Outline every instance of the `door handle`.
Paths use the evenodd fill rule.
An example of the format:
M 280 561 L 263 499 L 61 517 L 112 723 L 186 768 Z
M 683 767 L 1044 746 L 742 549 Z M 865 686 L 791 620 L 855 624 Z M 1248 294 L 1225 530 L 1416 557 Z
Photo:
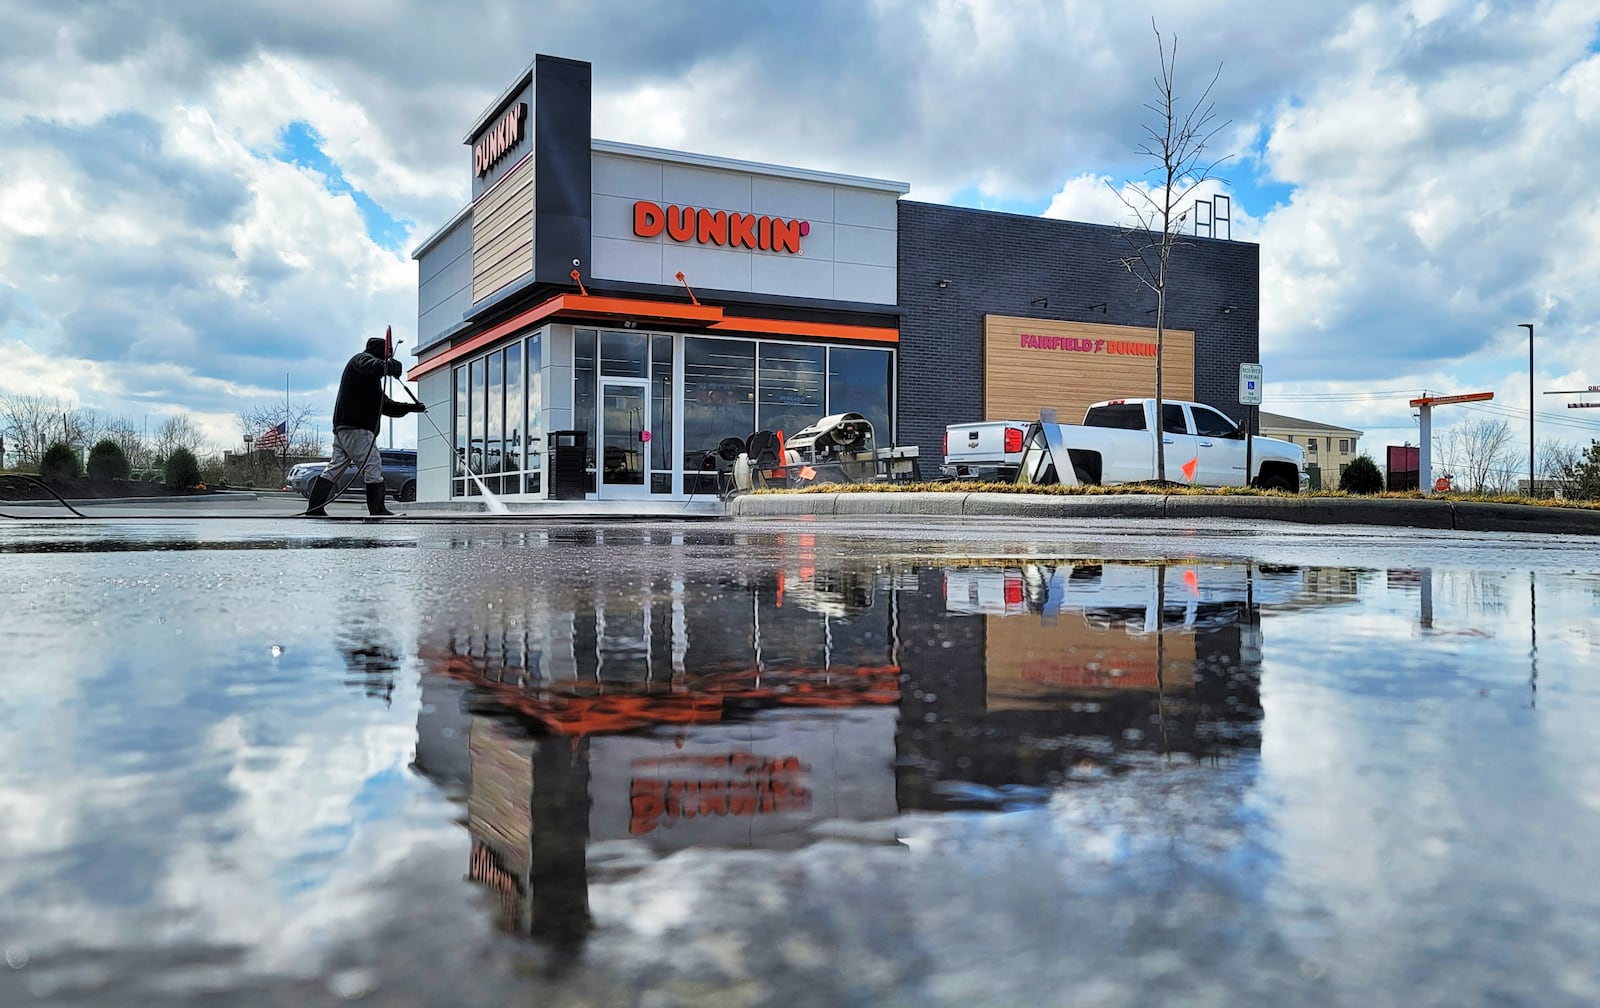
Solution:
M 1163 444 L 1174 444 L 1174 439 L 1172 438 L 1163 438 Z
M 1212 441 L 1201 440 L 1203 441 L 1198 442 L 1199 446 L 1204 447 L 1210 447 L 1214 446 Z

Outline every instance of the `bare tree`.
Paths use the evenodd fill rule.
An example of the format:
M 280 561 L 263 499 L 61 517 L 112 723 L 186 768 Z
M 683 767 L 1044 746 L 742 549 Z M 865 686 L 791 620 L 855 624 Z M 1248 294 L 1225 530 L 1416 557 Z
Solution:
M 315 423 L 317 416 L 311 405 L 275 403 L 267 406 L 254 405 L 240 411 L 236 421 L 242 436 L 248 435 L 254 440 L 281 423 L 285 424 L 286 441 L 275 455 L 280 476 L 286 476 L 290 457 L 309 458 L 325 456 L 321 430 Z M 252 452 L 250 467 L 254 476 L 256 452 Z
M 102 436 L 115 442 L 128 460 L 131 468 L 136 469 L 148 468 L 148 455 L 149 450 L 140 428 L 136 427 L 131 419 L 123 416 L 108 417 L 103 424 Z
M 1575 444 L 1554 439 L 1547 439 L 1539 442 L 1536 454 L 1536 468 L 1544 480 L 1555 483 L 1566 494 L 1571 495 L 1575 488 L 1580 468 L 1584 460 L 1584 450 Z
M 154 448 L 159 459 L 166 459 L 172 452 L 181 447 L 187 449 L 198 457 L 204 444 L 204 436 L 186 412 L 165 418 L 158 427 L 154 441 Z
M 52 443 L 61 442 L 73 447 L 87 447 L 96 425 L 92 413 L 54 396 L 2 393 L 0 397 L 0 434 L 4 435 L 22 467 L 36 466 L 46 450 Z
M 1157 97 L 1143 106 L 1155 117 L 1144 125 L 1144 138 L 1136 153 L 1153 162 L 1145 175 L 1154 177 L 1151 186 L 1112 188 L 1138 222 L 1124 232 L 1132 251 L 1120 263 L 1156 296 L 1156 325 L 1155 392 L 1157 417 L 1162 416 L 1164 335 L 1171 258 L 1193 206 L 1195 187 L 1216 177 L 1214 171 L 1228 156 L 1209 161 L 1207 151 L 1212 139 L 1229 124 L 1216 122 L 1215 107 L 1209 96 L 1221 74 L 1221 64 L 1198 98 L 1185 106 L 1177 81 L 1177 39 L 1174 34 L 1169 50 L 1152 20 L 1161 71 L 1154 81 Z M 1164 444 L 1157 431 L 1157 478 L 1166 479 Z
M 1464 480 L 1468 490 L 1477 493 L 1506 493 L 1513 487 L 1521 459 L 1509 421 L 1477 416 L 1462 422 L 1435 436 L 1434 455 L 1457 480 Z

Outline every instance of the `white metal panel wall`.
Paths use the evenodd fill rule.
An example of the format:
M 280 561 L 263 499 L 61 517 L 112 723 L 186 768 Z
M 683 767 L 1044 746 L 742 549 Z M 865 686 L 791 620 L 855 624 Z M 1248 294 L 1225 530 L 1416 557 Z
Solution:
M 433 418 L 433 423 L 419 417 L 417 423 L 418 453 L 418 480 L 417 497 L 419 501 L 430 502 L 448 501 L 450 493 L 450 475 L 454 453 L 451 446 L 439 433 L 449 434 L 453 421 L 454 367 L 446 366 L 423 376 L 417 383 L 417 396 L 428 408 L 427 416 Z
M 877 304 L 897 303 L 897 193 L 834 182 L 789 178 L 598 151 L 592 152 L 592 261 L 588 271 L 593 278 L 677 286 L 676 273 L 682 271 L 693 288 Z M 806 221 L 810 231 L 801 239 L 801 254 L 725 247 L 672 240 L 666 233 L 647 239 L 634 234 L 634 203 L 646 199 L 664 208 L 671 205 Z
M 472 229 L 470 215 L 459 219 L 447 234 L 443 235 L 418 257 L 418 320 L 416 350 L 426 349 L 437 342 L 440 335 L 458 325 L 472 307 Z

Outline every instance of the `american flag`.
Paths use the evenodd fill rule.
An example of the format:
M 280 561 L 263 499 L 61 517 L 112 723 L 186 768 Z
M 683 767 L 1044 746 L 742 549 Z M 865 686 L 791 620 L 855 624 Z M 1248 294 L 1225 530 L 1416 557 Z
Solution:
M 258 435 L 254 445 L 259 449 L 269 450 L 283 447 L 287 441 L 286 431 L 287 420 Z

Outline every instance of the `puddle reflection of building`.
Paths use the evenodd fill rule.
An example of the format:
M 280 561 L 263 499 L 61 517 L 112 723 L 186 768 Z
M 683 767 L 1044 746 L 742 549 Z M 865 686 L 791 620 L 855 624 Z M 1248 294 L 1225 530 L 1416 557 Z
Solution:
M 935 649 L 907 648 L 904 659 L 908 674 L 898 739 L 900 808 L 957 808 L 987 790 L 1022 785 L 1047 790 L 1070 780 L 1113 772 L 1133 754 L 1179 754 L 1212 761 L 1260 745 L 1260 603 L 1285 603 L 1302 593 L 1298 570 L 1273 574 L 1245 564 L 1013 563 L 928 571 L 922 597 L 942 598 L 947 617 Z
M 464 799 L 472 845 L 468 876 L 498 893 L 502 927 L 555 942 L 579 941 L 588 928 L 588 850 L 596 845 L 633 846 L 661 853 L 692 846 L 791 849 L 811 842 L 815 826 L 828 819 L 882 824 L 880 836 L 858 830 L 858 839 L 894 843 L 894 736 L 899 680 L 890 607 L 875 597 L 872 573 L 808 579 L 797 593 L 794 572 L 712 574 L 694 582 L 670 573 L 625 583 L 611 579 L 529 600 L 526 609 L 474 613 L 475 625 L 423 644 L 424 676 L 416 768 Z
M 1021 568 L 815 568 L 800 559 L 766 570 L 686 575 L 681 566 L 628 583 L 567 584 L 520 609 L 501 605 L 424 647 L 424 713 L 419 718 L 418 768 L 443 784 L 462 780 L 472 841 L 471 876 L 501 894 L 502 924 L 523 933 L 571 941 L 588 928 L 588 849 L 630 847 L 661 853 L 693 846 L 789 849 L 812 842 L 823 821 L 855 821 L 855 836 L 892 844 L 900 812 L 970 806 L 971 790 L 949 785 L 1060 787 L 1091 764 L 1104 769 L 1129 753 L 1186 753 L 1213 760 L 1260 744 L 1258 571 L 1226 567 L 1057 564 Z M 1287 574 L 1267 594 L 1292 594 Z

